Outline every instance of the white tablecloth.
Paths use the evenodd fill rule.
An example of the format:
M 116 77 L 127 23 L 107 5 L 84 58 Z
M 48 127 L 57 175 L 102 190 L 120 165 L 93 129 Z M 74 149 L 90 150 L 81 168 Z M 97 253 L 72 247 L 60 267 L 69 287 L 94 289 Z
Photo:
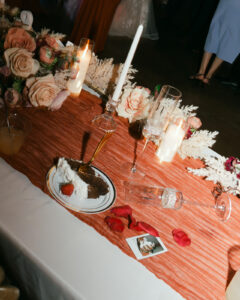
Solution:
M 172 300 L 183 299 L 180 295 L 164 282 L 158 279 L 139 262 L 128 256 L 89 226 L 79 220 L 39 189 L 31 184 L 28 178 L 11 167 L 0 157 L 0 249 L 9 265 L 22 283 L 31 299 L 54 300 L 66 299 L 107 300 L 144 300 L 148 299 L 155 300 Z

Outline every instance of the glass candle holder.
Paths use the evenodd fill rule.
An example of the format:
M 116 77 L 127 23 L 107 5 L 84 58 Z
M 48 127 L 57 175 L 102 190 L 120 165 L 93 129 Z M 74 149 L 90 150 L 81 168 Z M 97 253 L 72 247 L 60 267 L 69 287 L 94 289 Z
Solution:
M 74 56 L 73 61 L 71 68 L 71 77 L 68 82 L 67 86 L 71 96 L 78 97 L 82 89 L 82 86 L 90 63 L 93 50 L 94 46 L 94 42 L 91 40 L 86 38 L 82 38 Z
M 172 121 L 169 125 L 166 131 L 156 152 L 156 154 L 161 162 L 171 162 L 174 157 L 184 138 L 188 127 L 186 120 L 183 118 L 176 118 L 178 119 Z
M 151 108 L 145 125 L 143 129 L 143 134 L 146 139 L 156 141 L 160 139 L 165 131 L 171 119 L 171 116 L 183 94 L 176 88 L 169 85 L 164 85 L 161 90 L 156 100 L 153 104 Z

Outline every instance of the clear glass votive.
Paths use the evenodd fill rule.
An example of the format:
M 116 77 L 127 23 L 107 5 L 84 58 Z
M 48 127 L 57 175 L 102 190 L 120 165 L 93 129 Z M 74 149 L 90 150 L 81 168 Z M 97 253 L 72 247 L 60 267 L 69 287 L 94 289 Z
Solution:
M 171 162 L 180 146 L 185 136 L 186 132 L 188 128 L 188 124 L 184 118 L 176 118 L 178 119 L 171 121 L 164 135 L 156 152 L 156 154 L 161 162 Z
M 143 134 L 145 138 L 154 141 L 159 140 L 163 134 L 166 130 L 171 119 L 172 114 L 177 106 L 178 102 L 182 98 L 182 93 L 176 88 L 169 85 L 164 85 L 161 90 L 156 100 L 153 104 L 151 108 L 145 125 L 143 129 Z M 168 102 L 166 106 L 166 104 L 165 100 Z
M 20 150 L 24 142 L 26 137 L 30 131 L 31 127 L 31 122 L 26 119 L 20 116 L 16 113 L 11 113 L 8 117 L 8 122 L 5 114 L 1 114 L 0 123 L 0 152 L 6 155 L 12 155 L 17 154 Z
M 71 77 L 68 82 L 67 86 L 69 91 L 73 97 L 78 97 L 82 89 L 83 83 L 91 60 L 92 54 L 94 47 L 94 41 L 91 40 L 86 38 L 82 38 L 79 45 L 76 50 L 71 67 Z

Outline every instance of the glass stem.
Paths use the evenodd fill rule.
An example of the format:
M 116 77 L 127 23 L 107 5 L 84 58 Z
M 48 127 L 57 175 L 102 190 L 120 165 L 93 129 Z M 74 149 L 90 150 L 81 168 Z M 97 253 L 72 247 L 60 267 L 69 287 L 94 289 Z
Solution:
M 100 141 L 91 158 L 87 163 L 89 166 L 92 163 L 97 155 L 101 150 L 104 145 L 111 136 L 114 133 L 111 131 L 107 131 L 109 132 L 106 132 Z
M 131 171 L 133 173 L 135 173 L 137 170 L 137 160 L 139 160 L 142 156 L 144 152 L 149 141 L 149 139 L 147 138 L 143 147 L 143 148 L 140 153 L 137 157 L 133 164 Z
M 187 203 L 189 205 L 198 206 L 203 207 L 214 208 L 214 209 L 218 206 L 214 205 L 209 205 L 196 202 L 194 202 L 183 199 L 183 203 Z

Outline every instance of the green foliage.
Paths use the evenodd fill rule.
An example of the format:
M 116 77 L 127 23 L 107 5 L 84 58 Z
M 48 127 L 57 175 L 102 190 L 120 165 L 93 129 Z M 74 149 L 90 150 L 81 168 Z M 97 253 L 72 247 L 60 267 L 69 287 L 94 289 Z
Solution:
M 40 62 L 42 63 L 40 63 L 42 67 L 48 71 L 53 71 L 55 67 L 56 63 L 57 65 L 58 59 L 59 58 L 55 57 L 53 62 L 51 64 L 47 64 Z
M 19 78 L 16 78 L 13 83 L 12 86 L 12 88 L 16 90 L 17 92 L 21 94 L 24 87 L 25 82 L 26 81 Z

